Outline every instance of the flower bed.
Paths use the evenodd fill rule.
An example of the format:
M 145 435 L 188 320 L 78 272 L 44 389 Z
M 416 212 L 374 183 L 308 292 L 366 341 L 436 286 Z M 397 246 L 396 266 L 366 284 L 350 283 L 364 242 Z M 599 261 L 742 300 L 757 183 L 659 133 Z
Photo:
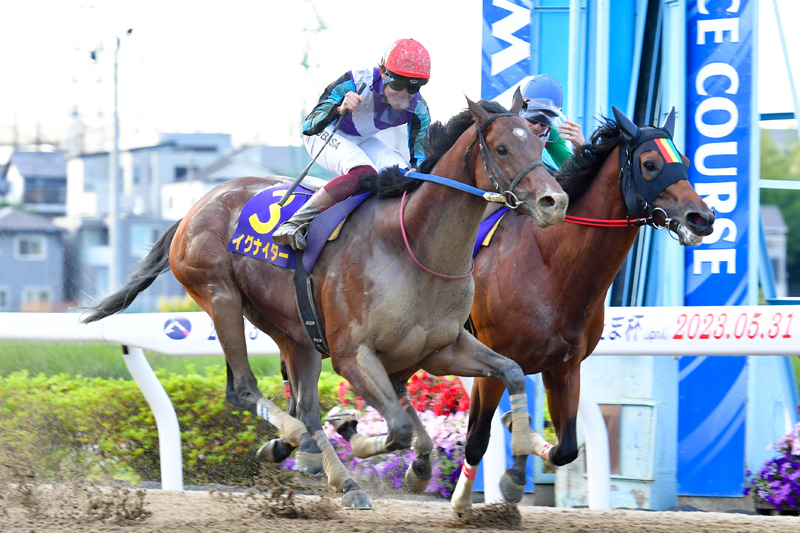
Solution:
M 753 477 L 745 491 L 745 495 L 752 493 L 756 501 L 757 507 L 764 507 L 764 503 L 773 506 L 777 511 L 787 513 L 800 509 L 800 422 L 789 433 L 770 444 L 780 455 L 764 463 L 763 467 L 756 473 L 747 471 L 747 478 Z
M 467 415 L 469 408 L 469 397 L 458 378 L 436 377 L 421 371 L 411 377 L 407 388 L 413 404 L 418 411 L 419 417 L 434 442 L 434 449 L 431 454 L 432 478 L 427 492 L 446 498 L 450 497 L 457 481 L 464 456 L 464 445 L 466 441 Z M 336 432 L 330 424 L 325 424 L 325 431 L 345 466 L 358 482 L 375 487 L 402 489 L 405 471 L 417 457 L 413 449 L 362 459 L 353 456 L 349 443 Z M 358 432 L 366 436 L 383 435 L 389 432 L 386 423 L 375 409 L 367 405 L 345 380 L 339 385 L 339 400 L 340 404 L 329 411 L 328 416 L 341 410 L 355 410 L 358 421 Z M 283 462 L 282 470 L 291 470 L 294 466 L 294 459 Z

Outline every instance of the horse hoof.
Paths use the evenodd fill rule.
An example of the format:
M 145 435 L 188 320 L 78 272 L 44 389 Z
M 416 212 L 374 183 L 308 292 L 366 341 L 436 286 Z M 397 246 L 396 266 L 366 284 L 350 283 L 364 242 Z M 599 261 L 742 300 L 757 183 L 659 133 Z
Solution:
M 353 490 L 345 494 L 343 498 L 343 506 L 348 510 L 372 510 L 373 508 L 365 492 L 360 489 Z
M 514 481 L 506 470 L 501 477 L 499 485 L 500 485 L 500 489 L 504 499 L 509 502 L 518 503 L 521 501 L 524 489 L 524 484 L 520 485 Z
M 350 410 L 342 411 L 329 415 L 326 419 L 334 428 L 337 432 L 343 427 L 348 424 L 352 423 L 354 428 L 358 421 L 354 411 Z
M 404 477 L 403 488 L 407 491 L 414 494 L 421 494 L 427 490 L 432 476 L 432 469 L 429 461 L 417 465 L 418 460 L 409 465 Z
M 290 455 L 294 448 L 284 438 L 277 438 L 269 441 L 260 447 L 256 453 L 256 457 L 259 461 L 269 463 L 281 463 Z
M 512 432 L 512 412 L 508 411 L 502 415 L 501 420 L 506 429 L 510 432 Z M 530 428 L 531 422 L 531 418 L 529 414 L 529 421 L 528 425 Z
M 322 453 L 311 453 L 298 451 L 295 455 L 295 464 L 297 469 L 309 475 L 318 476 L 324 474 L 323 459 Z

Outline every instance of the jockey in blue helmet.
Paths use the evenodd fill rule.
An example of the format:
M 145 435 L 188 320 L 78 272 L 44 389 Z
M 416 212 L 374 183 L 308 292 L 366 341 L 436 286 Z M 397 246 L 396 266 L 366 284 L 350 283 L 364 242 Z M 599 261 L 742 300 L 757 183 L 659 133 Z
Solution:
M 576 148 L 585 142 L 579 125 L 564 115 L 561 110 L 563 106 L 563 90 L 560 84 L 553 78 L 546 74 L 541 74 L 532 77 L 521 91 L 525 104 L 519 115 L 528 121 L 532 132 L 544 140 L 547 152 L 559 168 L 563 165 L 566 160 L 572 158 L 572 153 L 564 141 L 569 139 Z

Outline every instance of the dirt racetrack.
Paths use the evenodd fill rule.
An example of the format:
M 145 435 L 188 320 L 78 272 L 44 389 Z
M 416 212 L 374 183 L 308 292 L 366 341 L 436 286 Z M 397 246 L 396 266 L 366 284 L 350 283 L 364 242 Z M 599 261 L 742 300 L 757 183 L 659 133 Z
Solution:
M 105 532 L 156 533 L 212 531 L 216 533 L 250 532 L 277 533 L 311 532 L 342 533 L 375 533 L 392 532 L 411 533 L 473 531 L 525 531 L 571 533 L 608 532 L 642 533 L 711 532 L 737 533 L 742 532 L 770 533 L 800 531 L 800 516 L 762 516 L 753 514 L 698 512 L 662 512 L 619 510 L 596 511 L 584 509 L 562 509 L 547 507 L 477 504 L 470 518 L 458 518 L 445 500 L 422 496 L 390 496 L 372 497 L 373 511 L 345 511 L 340 506 L 340 497 L 301 495 L 277 491 L 270 493 L 204 490 L 173 492 L 150 489 L 81 485 L 8 485 L 0 490 L 0 531 L 7 533 L 26 533 L 44 531 L 51 533 Z

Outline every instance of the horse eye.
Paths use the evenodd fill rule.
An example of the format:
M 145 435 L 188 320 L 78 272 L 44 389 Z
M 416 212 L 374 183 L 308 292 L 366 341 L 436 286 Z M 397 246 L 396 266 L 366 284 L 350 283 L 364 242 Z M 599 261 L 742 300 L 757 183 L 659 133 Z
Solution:
M 656 170 L 656 165 L 652 162 L 648 160 L 649 161 L 645 161 L 643 165 L 645 169 L 645 170 L 650 171 Z
M 508 151 L 506 147 L 502 144 L 497 146 L 495 150 L 498 155 L 503 156 L 507 155 Z

